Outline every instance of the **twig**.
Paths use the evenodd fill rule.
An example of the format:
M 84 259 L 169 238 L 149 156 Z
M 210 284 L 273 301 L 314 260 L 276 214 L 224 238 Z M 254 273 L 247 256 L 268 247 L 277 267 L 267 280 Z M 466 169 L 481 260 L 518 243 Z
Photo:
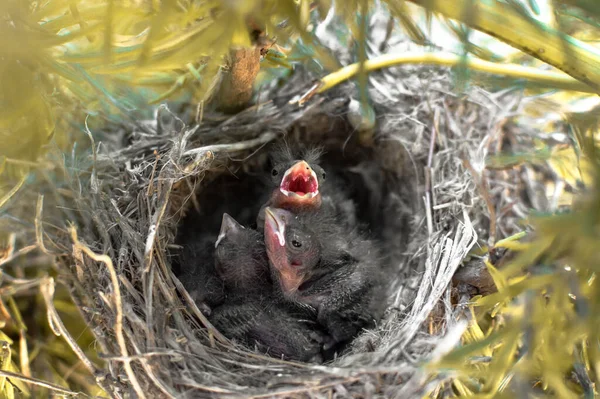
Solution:
M 303 106 L 303 104 L 309 100 L 316 94 L 326 90 L 320 90 L 322 86 L 323 82 L 318 82 L 313 85 L 306 93 L 302 95 L 299 99 L 290 101 L 290 104 L 298 104 L 299 106 Z M 365 66 L 366 68 L 366 62 L 365 64 L 364 62 Z
M 593 88 L 561 72 L 546 71 L 531 67 L 526 67 L 513 64 L 502 64 L 486 61 L 472 57 L 465 57 L 446 52 L 427 53 L 419 52 L 407 52 L 400 54 L 388 54 L 365 61 L 365 71 L 370 72 L 380 69 L 409 64 L 419 64 L 452 67 L 465 62 L 466 67 L 476 71 L 522 79 L 537 83 L 544 84 L 556 88 L 591 93 L 597 93 Z M 312 87 L 308 92 L 304 94 L 299 102 L 304 102 L 317 93 L 322 93 L 347 80 L 351 79 L 359 73 L 361 63 L 357 62 L 340 69 L 322 78 L 319 84 Z
M 126 358 L 119 356 L 106 356 L 101 355 L 100 357 L 103 359 L 113 361 L 123 361 L 138 360 L 144 358 L 156 357 L 165 356 L 176 357 L 180 358 L 183 356 L 181 354 L 175 351 L 167 351 L 163 352 L 148 352 L 142 353 L 135 355 L 131 355 Z
M 204 106 L 205 102 L 204 101 L 200 101 L 198 104 L 196 111 L 196 114 L 194 119 L 196 123 L 196 124 L 201 125 L 203 121 L 204 111 Z
M 14 233 L 10 233 L 8 240 L 8 246 L 5 251 L 4 255 L 0 259 L 0 267 L 10 262 L 19 256 L 24 255 L 28 253 L 37 248 L 37 245 L 30 245 L 23 248 L 15 252 L 16 235 Z
M 106 255 L 98 255 L 82 244 L 78 240 L 77 233 L 74 227 L 69 228 L 74 245 L 78 249 L 82 251 L 89 257 L 95 261 L 104 263 L 107 267 L 110 274 L 114 292 L 115 314 L 115 324 L 114 326 L 116 339 L 120 349 L 122 357 L 129 357 L 123 331 L 123 309 L 118 277 L 112 261 L 110 257 Z M 141 398 L 146 397 L 132 368 L 130 361 L 125 361 L 123 365 L 130 381 L 137 395 Z
M 433 223 L 432 216 L 433 202 L 431 189 L 432 187 L 432 168 L 434 149 L 439 123 L 439 109 L 436 108 L 434 115 L 434 122 L 432 126 L 431 133 L 427 164 L 425 168 L 425 201 L 428 231 L 430 237 L 433 233 Z
M 156 236 L 160 228 L 161 222 L 166 211 L 173 185 L 172 179 L 168 179 L 166 185 L 158 194 L 159 209 L 154 212 L 149 229 L 145 245 L 144 258 L 145 266 L 143 271 L 144 277 L 144 288 L 147 322 L 147 327 L 146 331 L 148 344 L 154 347 L 155 341 L 152 333 L 153 317 L 153 297 L 154 281 L 153 255 Z M 161 175 L 159 172 L 159 180 Z M 155 170 L 152 173 L 154 176 Z
M 99 188 L 99 182 L 98 182 L 96 166 L 97 162 L 97 154 L 95 142 L 92 134 L 88 126 L 88 122 L 89 114 L 85 117 L 85 131 L 89 138 L 91 142 L 92 154 L 93 155 L 92 172 L 90 183 L 90 185 L 94 193 L 97 193 Z
M 199 309 L 195 302 L 184 287 L 182 283 L 171 273 L 172 280 L 175 284 L 180 293 L 183 295 L 190 306 L 195 316 L 198 317 L 207 330 L 212 334 L 223 344 L 229 346 L 228 339 L 224 336 L 210 323 L 206 317 Z
M 227 152 L 232 152 L 245 150 L 261 144 L 264 144 L 275 139 L 278 136 L 272 132 L 267 132 L 258 137 L 254 139 L 228 144 L 218 144 L 201 147 L 189 150 L 184 153 L 184 156 L 186 156 L 204 153 L 209 151 L 216 152 L 224 151 Z
M 164 277 L 164 280 L 158 273 L 157 285 L 163 292 L 163 294 L 171 306 L 174 306 L 174 297 L 177 291 L 183 294 L 192 309 L 193 313 L 199 318 L 211 335 L 217 338 L 221 344 L 228 348 L 232 348 L 232 346 L 229 342 L 208 320 L 199 309 L 187 291 L 171 270 L 166 264 L 161 256 L 157 256 L 157 260 Z M 179 323 L 184 323 L 182 315 L 175 314 L 175 320 Z M 179 324 L 179 330 L 187 336 L 186 331 L 187 326 Z M 159 253 L 164 253 L 164 249 L 159 248 Z M 206 359 L 212 363 L 211 358 Z
M 14 195 L 22 186 L 27 178 L 27 174 L 25 174 L 17 184 L 4 196 L 0 198 L 0 208 L 2 208 Z
M 168 388 L 162 383 L 154 373 L 153 370 L 148 361 L 148 358 L 144 356 L 140 356 L 136 358 L 140 363 L 146 372 L 149 377 L 153 382 L 157 388 L 161 390 L 161 391 L 165 396 L 165 398 L 175 398 L 172 392 L 170 392 Z M 134 350 L 138 353 L 141 353 L 131 336 L 129 338 Z M 123 357 L 123 362 L 128 362 L 131 360 L 131 356 L 129 359 Z
M 35 228 L 36 238 L 38 246 L 45 254 L 49 253 L 44 244 L 43 237 L 42 214 L 43 209 L 43 205 L 44 195 L 38 195 L 38 199 L 36 207 Z
M 13 279 L 10 285 L 0 288 L 0 296 L 11 295 L 24 291 L 31 289 L 40 285 L 42 280 L 43 279 L 36 279 L 29 280 L 17 279 Z M 1 276 L 9 282 L 12 278 L 8 274 L 5 273 Z
M 158 232 L 162 219 L 166 211 L 172 189 L 172 182 L 170 179 L 162 191 L 166 194 L 161 198 L 159 199 L 160 207 L 157 212 L 156 211 L 152 217 L 152 221 L 149 227 L 145 245 L 144 256 L 145 265 L 144 270 L 144 274 L 149 272 L 152 260 L 152 255 L 157 232 Z
M 149 182 L 146 194 L 149 198 L 152 194 L 154 182 L 154 177 L 157 166 L 160 158 L 160 154 L 155 150 L 154 153 L 155 157 L 156 157 L 151 174 L 149 181 Z

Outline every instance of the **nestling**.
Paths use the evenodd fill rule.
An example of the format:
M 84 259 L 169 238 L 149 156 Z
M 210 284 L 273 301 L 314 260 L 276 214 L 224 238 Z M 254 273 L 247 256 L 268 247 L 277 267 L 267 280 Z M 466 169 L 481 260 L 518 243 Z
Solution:
M 227 295 L 263 294 L 271 291 L 272 287 L 263 237 L 259 232 L 243 226 L 228 214 L 223 213 L 221 229 L 218 238 L 214 244 L 215 250 L 215 267 L 217 275 L 222 279 Z
M 229 215 L 224 214 L 221 231 L 215 245 L 215 264 L 218 275 L 223 279 L 226 295 L 225 302 L 214 311 L 210 318 L 211 322 L 228 337 L 238 340 L 249 346 L 256 346 L 262 351 L 277 357 L 305 361 L 318 360 L 323 340 L 323 335 L 311 328 L 311 323 L 304 320 L 308 317 L 298 309 L 281 301 L 277 301 L 273 294 L 263 236 L 256 231 L 242 226 Z
M 380 256 L 374 243 L 360 236 L 354 231 L 346 231 L 336 218 L 325 209 L 296 215 L 288 210 L 266 207 L 265 212 L 265 242 L 272 275 L 278 289 L 288 301 L 312 305 L 317 311 L 317 320 L 332 337 L 334 343 L 341 343 L 350 340 L 363 328 L 372 326 L 382 313 L 383 296 L 385 291 L 381 278 Z
M 210 315 L 214 307 L 222 303 L 225 298 L 225 294 L 223 281 L 218 277 L 215 269 L 214 248 L 214 237 L 210 237 L 204 236 L 195 241 L 189 240 L 189 243 L 182 248 L 179 257 L 178 262 L 182 271 L 180 278 L 184 286 L 200 310 L 206 315 Z
M 353 227 L 356 221 L 354 202 L 346 196 L 341 188 L 326 181 L 327 174 L 319 164 L 320 151 L 316 149 L 306 151 L 300 159 L 295 158 L 289 149 L 283 148 L 272 155 L 274 165 L 271 171 L 271 183 L 273 187 L 268 199 L 259 212 L 257 219 L 257 229 L 263 230 L 265 216 L 264 211 L 267 206 L 274 208 L 286 209 L 295 213 L 310 212 L 319 210 L 323 204 L 343 220 L 346 225 Z

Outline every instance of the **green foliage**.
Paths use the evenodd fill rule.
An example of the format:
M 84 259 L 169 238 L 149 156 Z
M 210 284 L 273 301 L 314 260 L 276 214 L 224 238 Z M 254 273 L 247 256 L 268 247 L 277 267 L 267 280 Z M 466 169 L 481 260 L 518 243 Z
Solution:
M 251 45 L 253 27 L 260 28 L 284 44 L 297 32 L 305 32 L 308 19 L 295 11 L 307 8 L 309 2 L 281 1 L 156 1 L 68 0 L 36 1 L 30 0 L 8 0 L 0 2 L 0 138 L 0 206 L 4 205 L 21 184 L 52 138 L 59 147 L 67 150 L 81 133 L 86 115 L 95 116 L 88 121 L 92 130 L 102 127 L 106 121 L 134 120 L 146 117 L 152 112 L 147 104 L 165 100 L 199 101 L 209 96 L 230 48 Z M 279 65 L 285 62 L 270 49 L 267 60 L 279 59 Z
M 45 303 L 40 291 L 41 278 L 50 272 L 48 264 L 40 264 L 26 274 L 20 266 L 4 267 L 5 273 L 2 278 L 12 284 L 3 283 L 0 287 L 0 398 L 50 397 L 55 392 L 42 385 L 28 383 L 22 378 L 3 377 L 1 372 L 9 372 L 21 376 L 32 378 L 37 382 L 50 382 L 61 388 L 77 392 L 84 392 L 91 395 L 102 395 L 103 391 L 96 384 L 95 378 L 83 367 L 80 361 L 62 337 L 56 335 L 49 321 Z M 53 303 L 67 329 L 90 360 L 97 364 L 101 363 L 95 348 L 93 335 L 81 317 L 66 288 L 58 285 Z M 24 279 L 12 280 L 11 274 L 23 275 Z M 35 257 L 24 257 L 25 261 L 35 261 Z
M 455 373 L 454 390 L 462 397 L 477 395 L 481 397 L 544 396 L 567 398 L 594 397 L 600 380 L 600 353 L 598 346 L 600 319 L 600 288 L 597 277 L 600 264 L 600 160 L 598 136 L 600 125 L 599 109 L 595 108 L 590 111 L 566 114 L 566 119 L 575 144 L 569 149 L 541 149 L 528 158 L 517 154 L 494 158 L 490 165 L 510 167 L 518 163 L 549 163 L 558 175 L 572 187 L 581 187 L 570 210 L 549 215 L 531 215 L 529 223 L 534 232 L 519 242 L 497 243 L 497 247 L 511 248 L 516 256 L 500 269 L 487 262 L 488 267 L 499 292 L 474 300 L 473 320 L 463 338 L 463 345 L 434 366 L 439 370 L 451 370 Z

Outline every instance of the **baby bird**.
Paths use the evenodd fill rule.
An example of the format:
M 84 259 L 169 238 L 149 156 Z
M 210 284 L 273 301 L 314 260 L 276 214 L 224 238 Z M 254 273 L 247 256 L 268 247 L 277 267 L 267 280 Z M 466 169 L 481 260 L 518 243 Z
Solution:
M 182 271 L 180 277 L 182 283 L 200 310 L 207 316 L 211 314 L 213 308 L 223 302 L 225 298 L 225 294 L 223 281 L 218 277 L 215 269 L 214 248 L 214 237 L 208 237 L 204 236 L 195 241 L 189 240 L 183 247 L 179 256 L 178 262 Z
M 296 159 L 288 148 L 283 148 L 272 155 L 274 165 L 271 171 L 271 178 L 272 190 L 266 202 L 260 210 L 257 219 L 257 228 L 262 231 L 264 224 L 266 207 L 285 209 L 297 213 L 310 212 L 318 210 L 324 205 L 341 218 L 348 226 L 353 227 L 356 220 L 354 202 L 344 195 L 342 189 L 334 184 L 324 184 L 326 180 L 326 173 L 318 163 L 321 153 L 316 148 L 305 152 L 302 159 Z
M 289 301 L 310 305 L 317 310 L 317 320 L 333 339 L 324 349 L 339 343 L 345 343 L 354 337 L 361 329 L 373 326 L 375 321 L 382 316 L 385 291 L 380 274 L 381 267 L 379 255 L 374 243 L 361 237 L 354 231 L 349 232 L 326 210 L 296 215 L 289 211 L 267 207 L 265 211 L 264 238 L 272 275 L 283 297 Z
M 222 219 L 222 223 L 219 235 L 214 245 L 215 249 L 215 269 L 217 274 L 223 282 L 227 296 L 261 294 L 271 291 L 272 285 L 269 273 L 268 263 L 262 234 L 257 231 L 244 227 L 228 214 L 224 213 Z
M 297 309 L 274 299 L 263 237 L 259 232 L 242 226 L 228 214 L 224 214 L 221 231 L 215 245 L 215 267 L 225 286 L 226 298 L 224 303 L 213 311 L 210 321 L 227 336 L 240 341 L 248 346 L 255 346 L 260 350 L 276 357 L 304 361 L 320 361 L 322 335 L 310 328 L 309 324 L 303 321 L 307 316 Z
M 288 148 L 282 148 L 271 155 L 273 166 L 270 178 L 271 191 L 265 204 L 260 211 L 257 220 L 257 228 L 262 229 L 264 222 L 264 209 L 268 206 L 286 209 L 291 209 L 295 211 L 317 209 L 321 206 L 321 195 L 320 188 L 325 179 L 326 175 L 322 168 L 317 163 L 320 154 L 316 150 L 305 152 L 303 159 L 296 159 Z

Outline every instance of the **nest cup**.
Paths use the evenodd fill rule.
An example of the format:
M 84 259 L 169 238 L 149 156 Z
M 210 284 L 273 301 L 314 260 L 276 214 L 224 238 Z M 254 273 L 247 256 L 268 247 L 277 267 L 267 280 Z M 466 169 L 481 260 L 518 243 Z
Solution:
M 489 99 L 486 92 L 475 88 L 462 98 L 450 94 L 449 73 L 425 68 L 406 68 L 377 72 L 372 79 L 397 81 L 396 91 L 384 93 L 370 89 L 377 121 L 372 145 L 361 145 L 346 113 L 356 89 L 350 84 L 315 97 L 302 108 L 289 102 L 308 91 L 313 79 L 299 71 L 283 85 L 270 88 L 263 103 L 231 117 L 207 113 L 201 123 L 188 125 L 164 106 L 158 109 L 156 119 L 113 131 L 94 152 L 88 175 L 73 175 L 69 193 L 62 198 L 60 219 L 71 221 L 70 235 L 56 233 L 52 240 L 60 251 L 58 266 L 78 306 L 96 336 L 98 350 L 106 359 L 106 368 L 95 370 L 102 386 L 114 397 L 298 397 L 409 397 L 420 395 L 438 381 L 418 372 L 418 362 L 436 359 L 435 347 L 450 345 L 444 339 L 455 326 L 460 309 L 452 299 L 449 285 L 453 274 L 477 239 L 477 232 L 487 228 L 483 202 L 457 153 L 477 160 L 480 146 L 494 124 L 503 119 L 512 97 Z M 191 300 L 172 267 L 180 236 L 211 227 L 222 216 L 217 205 L 240 204 L 238 193 L 252 193 L 252 177 L 268 166 L 268 153 L 272 145 L 283 140 L 291 147 L 319 145 L 325 149 L 324 165 L 342 170 L 361 165 L 360 170 L 375 170 L 382 193 L 379 208 L 369 209 L 371 198 L 358 198 L 372 234 L 382 245 L 389 260 L 386 265 L 391 286 L 387 311 L 375 329 L 360 333 L 346 354 L 325 366 L 288 362 L 266 356 L 232 343 L 215 330 Z M 257 213 L 242 206 L 228 211 L 245 222 Z
M 272 189 L 266 182 L 272 168 L 272 153 L 284 150 L 293 154 L 299 159 L 307 152 L 320 152 L 318 163 L 324 167 L 329 176 L 335 175 L 343 189 L 348 192 L 356 206 L 357 218 L 365 235 L 380 244 L 385 255 L 385 266 L 396 265 L 387 272 L 395 275 L 397 267 L 401 265 L 410 233 L 410 220 L 416 204 L 416 191 L 414 169 L 408 160 L 405 148 L 400 143 L 380 142 L 370 145 L 362 145 L 351 125 L 342 118 L 327 126 L 297 124 L 291 127 L 292 131 L 278 138 L 247 155 L 222 157 L 221 165 L 199 179 L 193 179 L 196 183 L 188 199 L 183 205 L 185 215 L 178 226 L 176 244 L 184 246 L 208 233 L 216 237 L 221 226 L 221 216 L 226 212 L 243 225 L 254 226 L 261 204 L 260 199 Z M 193 267 L 175 260 L 172 265 L 176 275 L 183 273 L 185 268 Z

